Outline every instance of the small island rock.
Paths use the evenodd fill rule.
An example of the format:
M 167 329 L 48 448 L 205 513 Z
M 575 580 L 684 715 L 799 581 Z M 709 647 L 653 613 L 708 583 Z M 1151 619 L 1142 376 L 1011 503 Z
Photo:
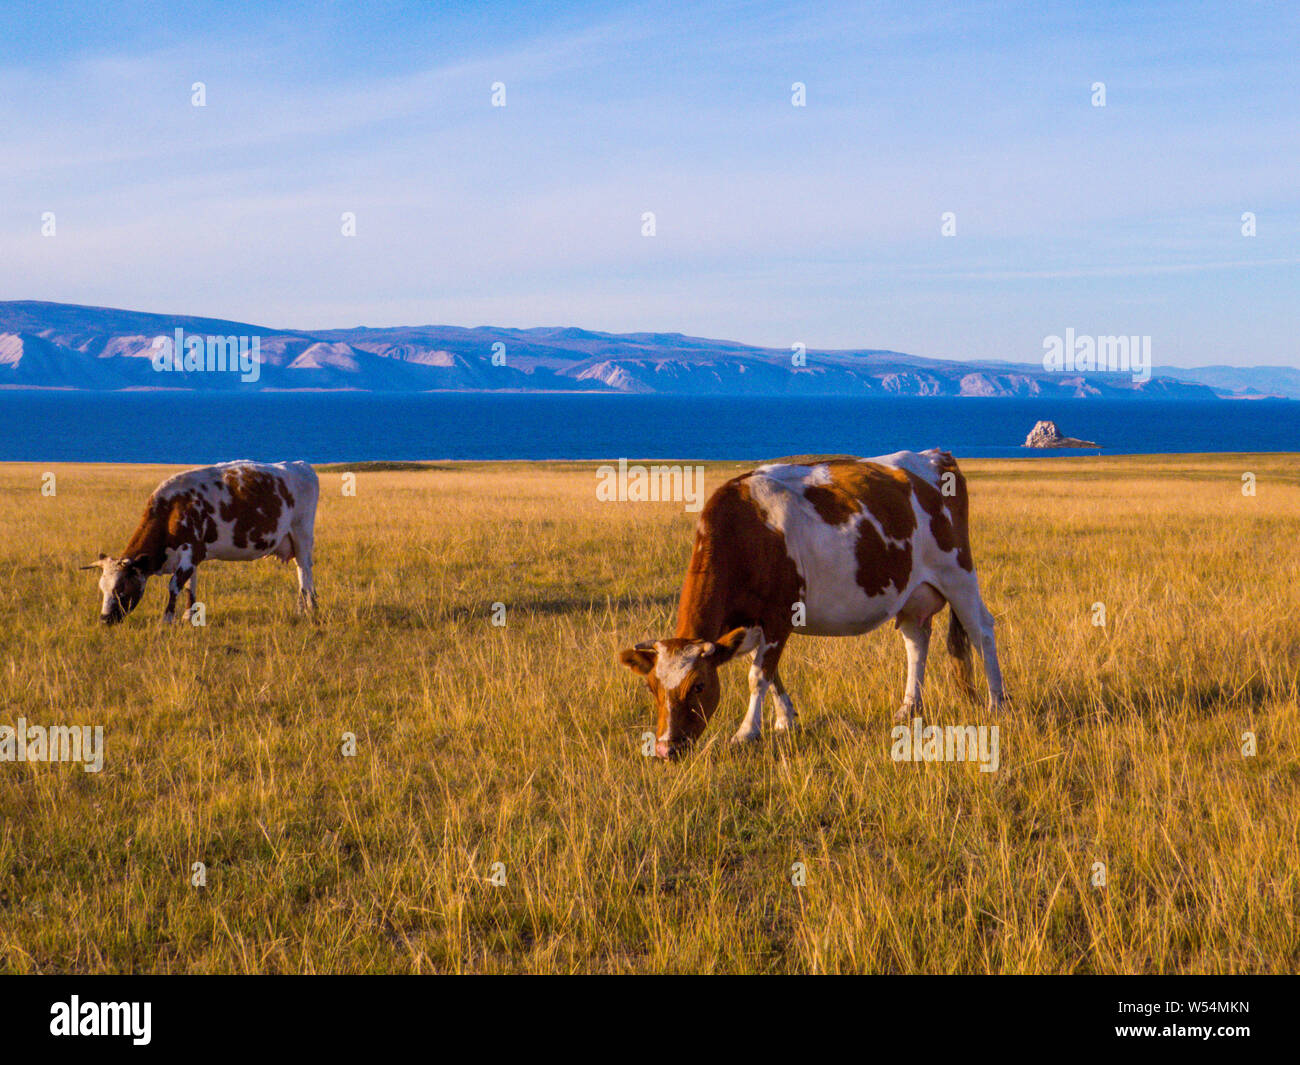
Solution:
M 1069 437 L 1063 437 L 1054 422 L 1044 420 L 1037 422 L 1027 437 L 1023 446 L 1038 448 L 1099 448 L 1096 443 Z

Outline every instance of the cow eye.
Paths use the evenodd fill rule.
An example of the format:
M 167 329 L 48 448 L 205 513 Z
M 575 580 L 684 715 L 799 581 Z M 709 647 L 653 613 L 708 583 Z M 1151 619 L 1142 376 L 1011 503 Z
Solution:
M 703 683 L 695 683 L 691 689 L 691 694 L 698 694 L 702 692 L 705 687 Z

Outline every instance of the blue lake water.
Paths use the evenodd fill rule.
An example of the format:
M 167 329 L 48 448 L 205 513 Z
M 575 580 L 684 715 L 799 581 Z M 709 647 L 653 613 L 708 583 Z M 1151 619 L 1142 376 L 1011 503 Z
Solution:
M 238 458 L 265 460 L 300 458 L 319 463 L 369 460 L 678 458 L 752 460 L 803 453 L 877 454 L 939 445 L 965 457 L 1007 457 L 1071 452 L 1028 452 L 1019 446 L 1037 419 L 1053 419 L 1064 434 L 1101 443 L 1104 453 L 1300 451 L 1300 401 L 1154 401 L 765 396 L 701 397 L 589 394 L 315 393 L 205 394 L 170 392 L 104 393 L 0 390 L 0 460 L 206 463 Z

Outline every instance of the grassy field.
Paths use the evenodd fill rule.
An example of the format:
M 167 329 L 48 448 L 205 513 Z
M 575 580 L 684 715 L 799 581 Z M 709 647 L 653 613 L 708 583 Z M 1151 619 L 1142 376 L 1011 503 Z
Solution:
M 1001 719 L 1001 768 L 891 762 L 889 733 L 904 681 L 903 644 L 892 628 L 857 639 L 794 638 L 781 664 L 804 730 L 742 751 L 726 745 L 745 708 L 744 666 L 727 666 L 722 706 L 700 750 L 671 766 L 641 756 L 650 700 L 614 655 L 633 641 L 670 634 L 694 519 L 678 503 L 598 503 L 593 465 L 502 464 L 357 471 L 355 497 L 342 494 L 339 468 L 323 468 L 317 538 L 318 617 L 296 616 L 292 566 L 208 564 L 198 574 L 208 625 L 160 628 L 164 586 L 152 581 L 140 610 L 113 631 L 98 626 L 95 576 L 75 567 L 123 546 L 164 467 L 0 465 L 1 723 L 103 724 L 107 754 L 98 775 L 71 764 L 0 763 L 0 970 L 22 972 L 589 972 L 1293 972 L 1300 968 L 1300 481 L 1293 455 L 969 461 L 974 549 L 1014 705 Z M 992 724 L 988 711 L 961 700 L 937 640 L 927 690 L 928 717 L 939 723 Z M 742 466 L 709 465 L 709 489 Z M 45 470 L 56 474 L 57 495 L 40 494 Z M 193 863 L 206 864 L 206 886 L 191 886 Z M 1242 495 L 1245 471 L 1256 475 L 1257 495 Z M 356 756 L 340 753 L 346 732 L 356 734 Z

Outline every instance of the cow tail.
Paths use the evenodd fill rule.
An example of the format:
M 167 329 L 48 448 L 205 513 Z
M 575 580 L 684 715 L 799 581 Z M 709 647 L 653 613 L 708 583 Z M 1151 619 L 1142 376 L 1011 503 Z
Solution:
M 968 697 L 977 698 L 978 694 L 974 684 L 972 647 L 968 634 L 951 607 L 947 635 L 947 648 L 954 661 L 958 686 Z

